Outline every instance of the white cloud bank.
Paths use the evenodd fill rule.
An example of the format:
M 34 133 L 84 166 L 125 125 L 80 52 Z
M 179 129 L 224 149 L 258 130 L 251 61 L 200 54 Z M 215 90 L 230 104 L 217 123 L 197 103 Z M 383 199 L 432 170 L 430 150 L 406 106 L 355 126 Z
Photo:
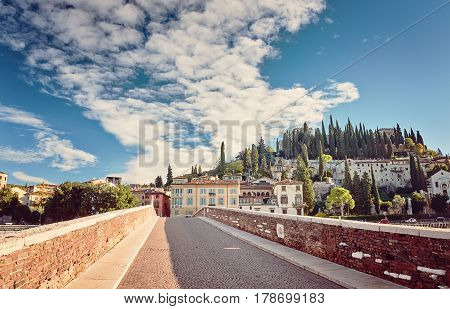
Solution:
M 25 163 L 42 162 L 46 159 L 50 160 L 49 165 L 63 171 L 71 171 L 82 167 L 94 165 L 96 161 L 96 157 L 91 154 L 74 147 L 71 141 L 59 137 L 56 132 L 49 127 L 42 119 L 31 113 L 12 107 L 10 107 L 0 104 L 0 121 L 23 125 L 35 129 L 34 137 L 36 141 L 36 148 L 32 149 L 14 149 L 7 146 L 0 146 L 0 160 L 10 161 L 18 163 Z
M 318 20 L 318 14 L 326 8 L 323 0 L 293 0 L 289 1 L 269 0 L 153 1 L 135 0 L 125 4 L 121 0 L 105 1 L 73 0 L 62 5 L 56 0 L 43 1 L 21 0 L 14 6 L 1 4 L 0 40 L 15 49 L 23 51 L 32 76 L 38 78 L 47 92 L 70 98 L 85 109 L 86 117 L 98 120 L 106 131 L 111 133 L 126 147 L 139 147 L 152 151 L 145 154 L 158 164 L 142 167 L 143 156 L 138 156 L 128 162 L 124 178 L 131 182 L 148 182 L 158 175 L 165 175 L 167 163 L 171 162 L 176 174 L 189 169 L 189 165 L 201 162 L 211 166 L 221 141 L 226 140 L 229 153 L 255 142 L 254 131 L 264 131 L 267 138 L 279 133 L 278 129 L 307 121 L 315 123 L 321 120 L 325 111 L 340 104 L 356 100 L 359 96 L 358 91 L 352 83 L 331 82 L 327 88 L 310 93 L 299 84 L 288 88 L 272 88 L 261 74 L 259 68 L 265 59 L 275 56 L 279 53 L 270 45 L 282 31 L 295 32 L 305 25 Z M 178 129 L 159 130 L 146 146 L 139 142 L 139 123 L 143 121 L 164 121 L 181 125 L 180 135 L 172 134 Z M 141 74 L 145 75 L 150 82 L 142 84 L 131 82 Z M 241 124 L 232 128 L 223 125 L 224 120 Z M 192 134 L 192 128 L 204 130 L 205 134 Z M 51 73 L 53 78 L 38 73 L 37 69 Z M 253 126 L 248 130 L 244 123 L 253 123 L 260 127 Z
M 23 172 L 17 171 L 18 172 L 13 172 L 12 175 L 13 176 L 17 179 L 21 181 L 25 182 L 29 184 L 31 183 L 35 183 L 37 184 L 41 183 L 54 184 L 49 181 L 43 178 L 39 177 L 32 176 L 28 175 Z

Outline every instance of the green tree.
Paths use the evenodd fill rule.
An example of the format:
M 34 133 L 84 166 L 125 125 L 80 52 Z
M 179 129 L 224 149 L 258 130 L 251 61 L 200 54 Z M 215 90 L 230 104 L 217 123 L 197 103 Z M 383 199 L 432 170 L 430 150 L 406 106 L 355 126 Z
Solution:
M 16 193 L 13 192 L 9 186 L 6 186 L 0 189 L 0 214 L 8 215 L 12 215 L 16 208 L 20 207 L 21 204 Z
M 402 214 L 406 212 L 405 211 L 404 207 L 406 204 L 406 199 L 403 197 L 399 195 L 395 195 L 392 201 L 393 209 L 394 213 L 398 214 Z
M 252 175 L 256 176 L 258 174 L 259 158 L 258 150 L 255 144 L 252 145 L 251 156 L 251 165 Z
M 355 202 L 352 197 L 350 193 L 347 189 L 339 187 L 334 187 L 331 191 L 326 200 L 325 204 L 327 209 L 331 209 L 335 206 L 338 206 L 340 210 L 341 216 L 344 216 L 344 208 L 346 205 L 349 209 L 353 209 L 355 206 Z
M 286 170 L 283 170 L 281 174 L 281 180 L 285 180 L 289 178 L 288 177 Z
M 247 147 L 245 150 L 243 163 L 244 173 L 245 173 L 247 177 L 251 174 L 252 167 L 251 156 L 250 150 Z
M 269 166 L 268 168 L 266 157 L 262 157 L 262 161 L 260 170 L 260 174 L 264 176 L 269 177 L 270 172 L 269 171 Z
M 348 160 L 346 158 L 345 163 L 345 167 L 344 178 L 343 187 L 348 190 L 351 191 L 352 189 L 352 179 L 349 166 Z
M 203 173 L 201 165 L 198 165 L 198 172 L 197 170 L 198 175 L 202 175 Z
M 410 172 L 411 182 L 411 186 L 414 191 L 418 190 L 419 186 L 419 182 L 418 175 L 417 166 L 415 158 L 412 153 L 411 155 L 410 153 Z
M 297 162 L 297 168 L 294 174 L 294 178 L 299 181 L 303 182 L 303 201 L 305 205 L 305 213 L 307 214 L 314 208 L 315 204 L 315 197 L 314 193 L 313 184 L 309 170 L 306 166 L 302 157 L 298 155 Z
M 302 144 L 301 147 L 301 157 L 303 160 L 306 167 L 310 166 L 309 165 L 308 160 L 309 162 L 308 150 L 308 146 L 307 148 L 306 144 Z
M 352 184 L 352 188 L 351 193 L 355 201 L 358 210 L 361 212 L 363 204 L 362 199 L 361 184 L 361 180 L 358 173 L 355 170 L 353 177 Z
M 222 142 L 221 147 L 221 151 L 219 163 L 218 170 L 218 176 L 222 179 L 225 173 L 225 163 L 226 165 L 225 158 L 225 146 L 224 142 Z
M 163 186 L 163 180 L 161 176 L 157 176 L 155 180 L 155 187 L 158 188 L 162 188 Z
M 374 174 L 373 167 L 371 167 L 372 189 L 371 187 L 371 190 L 373 198 L 373 203 L 375 207 L 376 213 L 379 214 L 380 212 L 380 197 L 378 188 Z
M 171 166 L 169 163 L 168 168 L 167 177 L 166 186 L 171 186 L 173 182 L 173 175 Z
M 364 172 L 363 175 L 361 182 L 361 197 L 364 214 L 370 214 L 370 209 L 372 205 L 373 201 L 372 190 L 372 186 L 368 172 Z

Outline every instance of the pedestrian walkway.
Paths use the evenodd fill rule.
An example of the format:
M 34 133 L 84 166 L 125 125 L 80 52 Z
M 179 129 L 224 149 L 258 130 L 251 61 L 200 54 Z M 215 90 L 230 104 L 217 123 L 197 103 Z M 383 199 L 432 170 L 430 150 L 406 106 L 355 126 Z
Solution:
M 190 218 L 176 217 L 174 218 L 161 218 L 156 225 L 134 260 L 118 287 L 123 288 L 153 288 L 157 289 L 172 288 L 250 288 L 269 289 L 280 288 L 284 289 L 317 288 L 341 288 L 341 286 L 279 258 L 235 237 L 227 234 L 199 218 Z

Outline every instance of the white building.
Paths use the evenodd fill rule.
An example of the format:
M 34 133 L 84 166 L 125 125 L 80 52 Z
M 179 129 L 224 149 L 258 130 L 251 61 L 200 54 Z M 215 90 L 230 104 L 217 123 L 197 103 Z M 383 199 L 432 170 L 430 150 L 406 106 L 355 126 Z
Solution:
M 445 195 L 449 196 L 450 182 L 450 172 L 445 171 L 441 170 L 433 175 L 428 179 L 428 191 L 431 196 L 438 194 Z
M 122 181 L 122 177 L 111 176 L 107 176 L 106 178 L 106 182 L 114 185 L 120 185 Z
M 27 191 L 24 190 L 18 187 L 14 187 L 10 190 L 15 194 L 16 194 L 19 200 L 22 205 L 27 205 L 28 201 L 28 198 Z
M 281 209 L 281 213 L 286 214 L 303 214 L 303 183 L 299 181 L 291 180 L 290 179 L 278 182 L 273 185 L 274 195 L 276 199 L 277 204 Z
M 285 159 L 281 157 L 275 157 L 274 162 L 275 163 L 271 166 L 272 178 L 278 181 L 281 181 L 282 175 L 284 171 L 285 173 L 287 178 L 291 178 L 293 175 L 293 173 L 296 168 L 296 160 L 294 159 L 288 160 L 290 159 Z
M 8 175 L 5 173 L 0 171 L 0 188 L 2 188 L 6 186 L 7 184 Z

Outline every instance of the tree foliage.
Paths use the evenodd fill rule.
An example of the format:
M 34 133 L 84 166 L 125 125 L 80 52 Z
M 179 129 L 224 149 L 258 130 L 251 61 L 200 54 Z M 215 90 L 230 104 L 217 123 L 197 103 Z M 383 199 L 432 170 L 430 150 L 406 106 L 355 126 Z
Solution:
M 344 216 L 344 206 L 348 206 L 348 209 L 353 209 L 355 206 L 355 202 L 352 197 L 348 189 L 338 187 L 331 189 L 330 193 L 327 198 L 325 204 L 327 209 L 331 209 L 335 206 L 339 207 L 341 215 L 342 216 Z

